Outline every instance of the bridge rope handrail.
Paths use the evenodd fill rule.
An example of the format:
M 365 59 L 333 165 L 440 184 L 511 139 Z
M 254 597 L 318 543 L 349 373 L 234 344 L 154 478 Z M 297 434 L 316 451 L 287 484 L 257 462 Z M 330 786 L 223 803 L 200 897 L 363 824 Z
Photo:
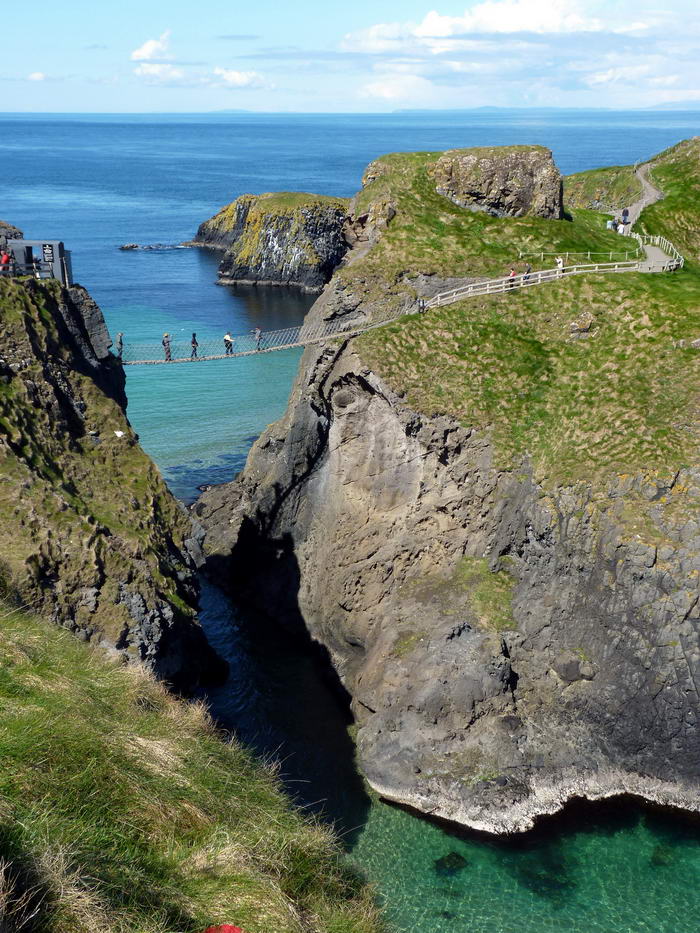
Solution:
M 418 299 L 418 307 L 413 305 L 379 321 L 351 320 L 342 319 L 327 321 L 315 327 L 305 323 L 291 328 L 232 336 L 232 348 L 227 352 L 223 338 L 199 340 L 196 356 L 192 356 L 191 342 L 186 339 L 170 340 L 170 360 L 165 360 L 165 349 L 161 343 L 134 344 L 124 343 L 120 357 L 124 365 L 194 362 L 255 355 L 259 353 L 305 346 L 333 339 L 350 337 L 392 322 L 402 315 L 444 306 L 471 297 L 503 293 L 546 283 L 575 275 L 618 273 L 641 270 L 645 264 L 642 259 L 608 262 L 579 263 L 516 275 L 477 281 L 439 293 L 427 300 Z M 642 246 L 656 246 L 670 257 L 666 262 L 650 261 L 649 271 L 673 271 L 684 266 L 684 258 L 668 239 L 660 235 L 638 234 L 633 231 L 630 235 Z

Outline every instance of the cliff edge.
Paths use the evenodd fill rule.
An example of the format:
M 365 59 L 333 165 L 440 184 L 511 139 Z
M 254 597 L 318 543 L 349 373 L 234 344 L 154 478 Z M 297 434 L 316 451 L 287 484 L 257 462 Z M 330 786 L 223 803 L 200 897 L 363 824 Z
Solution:
M 141 449 L 125 414 L 124 371 L 109 351 L 111 342 L 99 307 L 80 285 L 65 289 L 56 282 L 0 278 L 0 587 L 2 594 L 57 622 L 83 639 L 101 642 L 114 653 L 139 661 L 178 688 L 187 689 L 220 665 L 197 624 L 195 568 L 190 552 L 196 548 L 189 518 L 166 488 L 155 466 Z
M 225 285 L 235 283 L 297 286 L 309 291 L 321 291 L 346 253 L 347 245 L 344 234 L 348 203 L 343 199 L 296 193 L 268 193 L 260 195 L 242 195 L 200 226 L 193 243 L 226 251 L 219 267 L 220 282 Z
M 194 509 L 205 528 L 209 569 L 241 596 L 263 605 L 276 622 L 306 630 L 325 647 L 353 699 L 360 764 L 373 787 L 388 798 L 477 829 L 501 833 L 524 830 L 574 796 L 596 798 L 626 793 L 692 810 L 698 810 L 700 682 L 700 375 L 691 342 L 697 335 L 700 275 L 692 262 L 682 274 L 579 277 L 412 315 L 348 341 L 306 350 L 285 417 L 260 437 L 238 481 L 206 492 Z M 501 217 L 460 207 L 435 190 L 433 169 L 441 154 L 404 154 L 382 158 L 354 203 L 356 214 L 385 218 L 373 237 L 357 243 L 312 310 L 312 319 L 379 317 L 450 280 L 486 273 L 519 251 L 614 248 L 601 217 L 580 208 L 569 221 L 533 216 Z M 661 224 L 665 204 L 692 255 L 698 142 L 691 141 L 652 161 L 653 178 L 673 191 L 676 178 L 687 178 L 685 209 L 679 194 L 653 206 L 649 222 Z

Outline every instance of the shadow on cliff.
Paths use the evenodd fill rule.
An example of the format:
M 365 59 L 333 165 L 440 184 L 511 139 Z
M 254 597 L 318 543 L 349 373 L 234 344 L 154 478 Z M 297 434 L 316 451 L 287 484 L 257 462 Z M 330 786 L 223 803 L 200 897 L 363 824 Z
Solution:
M 203 589 L 200 619 L 211 645 L 229 662 L 230 675 L 226 685 L 206 692 L 214 716 L 260 756 L 278 762 L 284 787 L 299 805 L 334 823 L 347 846 L 353 845 L 366 820 L 371 802 L 355 763 L 355 749 L 349 730 L 353 723 L 349 696 L 332 665 L 327 649 L 309 636 L 298 602 L 300 573 L 290 535 L 276 540 L 262 539 L 253 523 L 245 519 L 232 557 L 209 559 L 205 569 L 208 576 L 224 586 L 231 599 L 228 621 L 223 621 L 222 594 L 211 587 Z

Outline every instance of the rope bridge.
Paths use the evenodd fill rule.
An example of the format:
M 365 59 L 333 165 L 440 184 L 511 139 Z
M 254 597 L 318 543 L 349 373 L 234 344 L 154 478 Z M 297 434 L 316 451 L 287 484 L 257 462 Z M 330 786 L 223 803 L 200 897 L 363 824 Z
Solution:
M 516 289 L 540 285 L 574 275 L 587 274 L 619 273 L 635 271 L 654 272 L 674 271 L 683 267 L 684 259 L 672 243 L 662 236 L 641 235 L 633 232 L 629 235 L 636 240 L 645 253 L 642 259 L 610 262 L 585 262 L 472 283 L 440 293 L 428 300 L 419 299 L 416 304 L 380 321 L 370 322 L 362 319 L 329 321 L 314 327 L 306 324 L 286 329 L 232 336 L 229 350 L 222 338 L 199 340 L 195 357 L 189 340 L 171 340 L 168 360 L 162 343 L 141 343 L 131 344 L 125 339 L 120 357 L 124 365 L 187 363 L 234 358 L 322 343 L 333 339 L 350 337 L 391 322 L 401 315 L 414 313 L 451 304 L 470 297 L 503 293 Z

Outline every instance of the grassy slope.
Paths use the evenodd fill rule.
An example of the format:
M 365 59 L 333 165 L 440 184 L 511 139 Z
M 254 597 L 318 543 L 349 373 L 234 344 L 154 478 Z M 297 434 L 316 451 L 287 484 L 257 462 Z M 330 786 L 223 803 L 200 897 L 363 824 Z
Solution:
M 474 213 L 458 206 L 436 192 L 429 170 L 441 153 L 406 153 L 385 156 L 370 167 L 370 172 L 377 171 L 379 176 L 360 192 L 356 201 L 356 214 L 366 212 L 373 202 L 384 200 L 395 203 L 397 213 L 381 240 L 361 262 L 356 262 L 338 274 L 350 280 L 368 279 L 385 282 L 399 277 L 404 273 L 488 277 L 507 274 L 510 265 L 517 261 L 521 252 L 530 255 L 552 252 L 620 251 L 620 238 L 605 229 L 605 218 L 591 211 L 579 210 L 572 221 L 553 221 L 535 217 L 497 218 L 482 212 Z M 534 267 L 543 267 L 538 257 Z M 549 267 L 554 263 L 550 260 L 543 265 Z
M 693 268 L 668 276 L 631 274 L 578 278 L 501 296 L 470 300 L 420 316 L 411 316 L 361 337 L 357 342 L 362 357 L 419 411 L 453 413 L 465 424 L 491 431 L 502 466 L 512 466 L 529 452 L 538 478 L 560 483 L 641 469 L 671 471 L 697 458 L 700 382 L 695 351 L 674 348 L 674 339 L 699 337 L 700 276 Z M 417 201 L 427 190 L 420 170 L 403 189 L 402 200 L 416 199 L 409 209 L 414 220 L 414 247 L 406 247 L 405 269 L 433 266 L 436 270 L 492 269 L 500 264 L 507 243 L 511 252 L 535 235 L 562 243 L 563 237 L 585 239 L 584 231 L 596 231 L 588 212 L 577 212 L 575 222 L 491 220 L 442 204 L 450 224 L 435 219 L 435 197 L 427 192 L 427 202 Z M 692 179 L 649 212 L 649 224 L 665 230 L 687 248 L 696 240 L 698 163 L 696 157 Z M 409 232 L 392 226 L 372 261 L 376 268 L 386 256 L 398 256 Z M 589 339 L 571 340 L 569 325 L 583 310 L 591 312 L 595 319 Z M 661 184 L 673 171 L 686 176 L 692 167 L 663 155 L 653 175 Z M 495 240 L 488 234 L 497 223 L 502 233 Z M 454 253 L 457 242 L 463 247 L 458 259 Z
M 564 185 L 565 202 L 570 209 L 606 209 L 621 211 L 623 207 L 628 207 L 642 196 L 642 187 L 635 175 L 633 166 L 613 166 L 573 174 L 565 178 Z
M 371 933 L 380 929 L 369 889 L 348 868 L 327 830 L 304 819 L 286 802 L 273 775 L 255 762 L 236 742 L 223 742 L 201 707 L 176 700 L 141 670 L 113 665 L 62 631 L 17 612 L 1 609 L 0 620 L 0 925 L 5 933 L 47 931 L 54 933 L 194 933 L 213 923 L 236 923 L 252 933 Z M 38 917 L 25 928 L 20 921 L 38 907 Z
M 689 261 L 695 264 L 700 263 L 700 136 L 681 143 L 662 153 L 652 162 L 651 179 L 665 194 L 665 199 L 644 211 L 642 227 L 646 232 L 666 235 Z

